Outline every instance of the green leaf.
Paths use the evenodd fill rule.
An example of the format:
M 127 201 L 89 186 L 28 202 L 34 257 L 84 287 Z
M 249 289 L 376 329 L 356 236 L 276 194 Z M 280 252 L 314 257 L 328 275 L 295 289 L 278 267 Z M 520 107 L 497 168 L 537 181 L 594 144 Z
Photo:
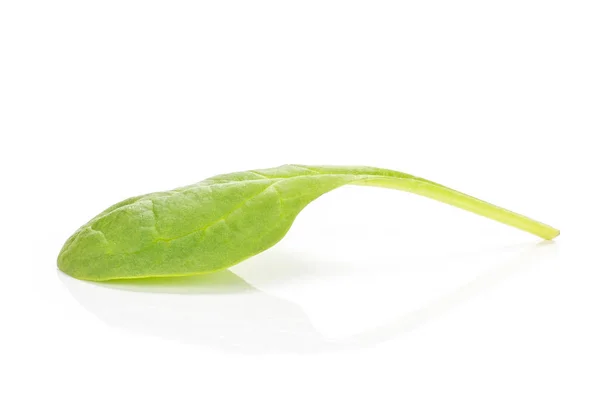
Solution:
M 549 226 L 422 178 L 390 170 L 369 167 L 284 165 L 276 168 L 219 175 L 186 187 L 134 197 L 123 201 L 107 209 L 79 229 L 67 240 L 58 257 L 58 268 L 76 278 L 95 281 L 130 278 L 196 275 L 230 267 L 273 246 L 284 236 L 300 211 L 308 204 L 320 196 L 334 189 L 347 184 L 384 187 L 415 193 L 470 211 L 550 240 L 558 235 L 559 231 Z

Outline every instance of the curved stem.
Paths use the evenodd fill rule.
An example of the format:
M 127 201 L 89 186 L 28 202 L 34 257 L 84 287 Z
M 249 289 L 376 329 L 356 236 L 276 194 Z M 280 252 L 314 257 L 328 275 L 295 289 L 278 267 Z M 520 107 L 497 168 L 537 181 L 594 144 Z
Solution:
M 559 230 L 540 222 L 534 220 L 522 215 L 494 205 L 463 193 L 424 179 L 416 178 L 376 177 L 378 178 L 368 178 L 352 183 L 359 185 L 375 186 L 395 189 L 417 194 L 460 208 L 536 235 L 546 240 L 550 240 L 556 237 L 560 234 Z

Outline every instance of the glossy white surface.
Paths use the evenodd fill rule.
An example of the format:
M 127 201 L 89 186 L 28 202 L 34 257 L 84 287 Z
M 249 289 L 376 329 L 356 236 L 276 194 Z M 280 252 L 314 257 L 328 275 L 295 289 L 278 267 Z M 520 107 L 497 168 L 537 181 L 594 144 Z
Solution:
M 1 399 L 283 399 L 596 399 L 600 397 L 600 258 L 598 250 L 598 152 L 600 72 L 598 5 L 592 1 L 420 2 L 274 2 L 78 2 L 0 2 L 0 93 L 2 248 L 0 357 Z M 55 260 L 64 241 L 80 225 L 106 207 L 128 196 L 185 185 L 219 173 L 274 166 L 285 163 L 374 165 L 423 176 L 558 227 L 563 234 L 552 243 L 450 207 L 406 193 L 366 187 L 346 187 L 323 196 L 302 212 L 286 237 L 273 248 L 226 271 L 203 277 L 134 283 L 95 284 L 72 279 L 56 270 Z

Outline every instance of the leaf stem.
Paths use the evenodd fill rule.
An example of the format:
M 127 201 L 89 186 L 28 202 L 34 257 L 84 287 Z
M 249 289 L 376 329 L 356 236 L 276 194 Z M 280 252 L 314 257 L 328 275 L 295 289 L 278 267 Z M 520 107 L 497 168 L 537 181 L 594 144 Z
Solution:
M 413 193 L 439 201 L 474 213 L 522 230 L 538 236 L 546 240 L 551 240 L 559 235 L 560 231 L 550 226 L 522 215 L 494 205 L 466 194 L 449 188 L 431 181 L 419 178 L 375 177 L 371 178 L 369 177 L 353 183 L 359 185 L 375 186 L 395 189 Z

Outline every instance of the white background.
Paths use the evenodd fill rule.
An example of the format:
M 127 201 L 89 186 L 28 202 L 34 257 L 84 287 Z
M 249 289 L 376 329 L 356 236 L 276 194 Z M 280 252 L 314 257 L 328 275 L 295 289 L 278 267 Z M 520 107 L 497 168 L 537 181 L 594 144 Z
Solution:
M 242 399 L 399 399 L 595 399 L 600 398 L 600 259 L 599 254 L 598 135 L 600 131 L 600 15 L 597 1 L 331 1 L 51 1 L 3 0 L 0 4 L 0 124 L 2 281 L 1 286 L 0 398 L 7 399 Z M 348 186 L 324 196 L 304 210 L 284 240 L 270 250 L 227 271 L 203 278 L 178 280 L 169 285 L 98 285 L 75 280 L 57 272 L 55 259 L 64 241 L 76 228 L 106 207 L 129 196 L 186 185 L 218 173 L 275 166 L 286 163 L 370 165 L 395 169 L 431 179 L 556 226 L 563 232 L 555 242 L 543 244 L 534 236 L 417 196 L 383 189 Z

